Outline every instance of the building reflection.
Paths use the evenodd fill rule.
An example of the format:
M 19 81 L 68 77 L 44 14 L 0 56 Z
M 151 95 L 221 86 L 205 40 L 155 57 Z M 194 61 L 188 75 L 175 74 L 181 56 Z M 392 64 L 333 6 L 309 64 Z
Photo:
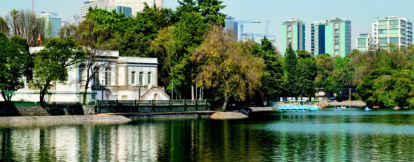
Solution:
M 270 121 L 248 121 L 228 120 L 224 121 L 210 120 L 158 120 L 136 121 L 126 124 L 96 124 L 92 123 L 61 125 L 37 125 L 0 126 L 0 161 L 138 161 L 247 161 L 307 161 L 389 161 L 397 159 L 409 161 L 414 158 L 414 152 L 411 148 L 414 143 L 414 132 L 409 125 L 396 121 L 395 116 L 378 116 L 374 118 L 368 118 L 364 116 L 356 116 L 351 120 L 344 116 L 308 116 L 299 115 L 284 117 L 278 116 Z M 401 116 L 398 120 L 412 121 L 413 115 Z M 385 124 L 392 121 L 395 125 Z

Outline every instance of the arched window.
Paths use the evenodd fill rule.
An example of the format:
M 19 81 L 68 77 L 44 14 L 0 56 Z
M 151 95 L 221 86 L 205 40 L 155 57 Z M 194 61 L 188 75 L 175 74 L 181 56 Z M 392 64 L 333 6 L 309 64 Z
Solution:
M 83 72 L 85 68 L 84 64 L 80 64 L 78 70 L 79 81 L 82 82 L 83 80 Z
M 111 69 L 110 68 L 106 68 L 105 71 L 105 85 L 110 86 L 111 84 Z
M 101 84 L 99 80 L 100 75 L 99 77 L 99 72 L 97 67 L 95 67 L 92 73 L 96 73 L 94 75 L 94 82 L 93 82 L 95 86 L 99 86 Z

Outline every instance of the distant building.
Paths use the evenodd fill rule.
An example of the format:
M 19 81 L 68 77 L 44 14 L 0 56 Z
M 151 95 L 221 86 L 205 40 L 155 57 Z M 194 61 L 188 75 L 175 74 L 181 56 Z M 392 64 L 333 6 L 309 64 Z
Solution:
M 373 24 L 373 35 L 374 43 L 376 46 L 376 48 L 379 44 L 379 48 L 383 49 L 387 49 L 389 44 L 391 43 L 397 45 L 398 47 L 405 46 L 412 44 L 412 22 L 407 19 L 403 17 L 399 17 L 393 16 L 391 17 L 378 18 Z
M 156 7 L 162 8 L 163 6 L 163 0 L 87 0 L 81 7 L 81 17 L 82 17 L 86 16 L 90 7 L 94 8 L 95 7 L 114 6 L 122 6 L 131 8 L 131 15 L 135 17 L 136 13 L 142 11 L 145 6 L 144 7 L 144 2 L 146 2 L 149 6 L 150 7 L 154 7 L 152 6 L 156 5 Z
M 374 49 L 375 45 L 373 39 L 373 38 L 370 34 L 364 33 L 365 34 L 360 34 L 356 39 L 356 49 L 357 49 L 361 52 L 366 52 L 371 49 Z
M 112 11 L 115 10 L 118 14 L 121 13 L 125 13 L 123 14 L 127 17 L 132 16 L 132 9 L 130 7 L 118 6 L 103 6 L 99 7 L 96 7 L 100 9 L 104 9 L 108 11 Z
M 41 12 L 40 16 L 38 18 L 46 19 L 45 20 L 45 30 L 48 31 L 46 37 L 54 38 L 59 37 L 59 33 L 61 28 L 61 19 L 62 18 L 58 17 L 58 13 L 50 12 Z M 48 28 L 51 27 L 51 29 Z
M 229 31 L 234 32 L 235 40 L 237 41 L 241 40 L 239 31 L 239 26 L 238 22 L 235 21 L 233 17 L 228 16 L 227 18 L 226 16 L 224 31 Z
M 285 54 L 286 50 L 291 43 L 293 50 L 304 50 L 305 48 L 305 23 L 298 19 L 294 19 L 287 21 L 283 22 L 282 27 L 282 54 Z
M 344 57 L 351 52 L 351 21 L 345 18 L 342 19 L 334 17 L 333 19 L 329 20 L 325 26 L 325 53 L 328 53 L 334 56 L 334 57 L 339 56 Z
M 325 52 L 325 25 L 327 24 L 327 20 L 323 20 L 325 21 L 321 21 L 312 23 L 311 28 L 311 52 L 313 56 L 315 56 L 326 53 Z

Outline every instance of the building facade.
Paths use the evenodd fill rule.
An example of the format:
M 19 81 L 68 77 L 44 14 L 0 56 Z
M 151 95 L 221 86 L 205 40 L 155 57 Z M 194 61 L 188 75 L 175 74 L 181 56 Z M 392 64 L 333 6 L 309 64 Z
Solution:
M 282 27 L 282 54 L 285 54 L 286 50 L 290 44 L 292 45 L 292 49 L 296 51 L 297 50 L 304 50 L 305 48 L 305 23 L 302 21 L 298 19 L 293 19 L 283 22 Z
M 108 11 L 112 11 L 115 10 L 119 15 L 119 13 L 123 13 L 126 17 L 132 16 L 132 9 L 130 7 L 120 6 L 101 6 L 96 8 L 103 9 Z
M 82 17 L 86 16 L 90 7 L 94 8 L 95 7 L 114 6 L 122 6 L 131 8 L 132 17 L 133 16 L 135 16 L 137 12 L 138 12 L 142 11 L 145 6 L 144 3 L 146 3 L 151 7 L 155 6 L 161 8 L 163 7 L 163 0 L 87 0 L 81 7 L 81 15 Z
M 312 23 L 311 28 L 311 51 L 312 55 L 316 57 L 317 55 L 324 54 L 325 52 L 325 25 L 327 24 L 327 20 L 323 20 L 325 21 L 321 21 Z
M 58 15 L 58 13 L 50 12 L 41 12 L 39 17 L 37 18 L 41 19 L 45 19 L 45 29 L 47 34 L 46 37 L 51 38 L 55 38 L 59 37 L 59 33 L 61 29 L 61 23 L 62 25 L 61 19 Z M 50 30 L 49 28 L 50 26 Z
M 375 46 L 374 41 L 372 35 L 371 35 L 367 33 L 363 33 L 365 34 L 360 34 L 356 39 L 356 49 L 357 49 L 361 52 L 368 52 L 366 51 L 370 50 L 374 49 Z
M 239 26 L 238 22 L 236 22 L 234 18 L 230 16 L 227 16 L 225 20 L 225 24 L 224 31 L 229 32 L 233 32 L 236 42 L 237 41 L 241 40 L 239 30 Z
M 169 100 L 170 96 L 165 91 L 164 87 L 158 86 L 158 76 L 157 72 L 158 66 L 158 58 L 120 57 L 118 51 L 104 51 L 97 60 L 101 60 L 95 63 L 98 65 L 105 65 L 105 67 L 96 74 L 89 84 L 87 102 L 92 102 L 96 100 Z M 68 79 L 66 83 L 52 82 L 53 86 L 49 89 L 48 93 L 45 97 L 45 102 L 81 102 L 86 82 L 87 74 L 86 70 L 82 64 L 78 64 L 68 68 Z M 15 96 L 12 97 L 13 101 L 22 101 L 39 102 L 39 90 L 30 89 L 26 83 L 24 88 L 17 91 Z M 30 53 L 37 53 L 45 47 L 30 47 Z M 0 101 L 4 100 L 0 97 Z
M 328 20 L 325 26 L 325 53 L 331 54 L 332 56 L 337 57 L 337 56 L 344 57 L 351 52 L 351 21 L 345 18 L 341 19 L 336 17 L 332 18 L 334 19 Z
M 405 46 L 412 44 L 412 22 L 407 19 L 403 17 L 399 17 L 393 16 L 391 17 L 377 18 L 376 22 L 374 22 L 372 27 L 373 31 L 372 31 L 375 47 L 383 49 L 387 49 L 389 44 L 391 43 L 397 45 L 398 47 Z

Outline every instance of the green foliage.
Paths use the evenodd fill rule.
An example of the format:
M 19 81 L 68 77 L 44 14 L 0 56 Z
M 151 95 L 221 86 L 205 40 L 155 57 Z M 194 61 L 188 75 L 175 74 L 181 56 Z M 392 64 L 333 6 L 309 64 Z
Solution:
M 40 102 L 44 104 L 44 97 L 52 85 L 52 81 L 55 82 L 57 81 L 63 83 L 67 82 L 68 74 L 68 70 L 67 68 L 78 63 L 80 61 L 84 59 L 86 54 L 82 47 L 79 46 L 76 41 L 72 38 L 67 38 L 63 39 L 53 38 L 46 44 L 44 49 L 39 52 L 35 54 L 34 61 L 34 73 L 33 80 L 31 80 L 29 85 L 33 88 L 40 90 Z
M 395 106 L 406 107 L 413 107 L 414 105 L 410 102 L 414 97 L 414 93 L 413 89 L 414 83 L 412 79 L 412 72 L 408 70 L 397 71 L 389 69 L 381 69 L 372 71 L 364 80 L 363 83 L 358 86 L 357 90 L 362 99 L 369 104 L 377 105 L 383 107 L 391 107 Z
M 282 96 L 285 91 L 285 87 L 286 83 L 283 77 L 284 75 L 284 71 L 282 67 L 282 63 L 280 54 L 277 54 L 275 48 L 270 40 L 265 37 L 261 40 L 261 44 L 255 44 L 255 50 L 257 50 L 252 53 L 255 53 L 257 57 L 263 58 L 266 67 L 263 72 L 263 76 L 261 79 L 262 86 L 259 90 L 258 94 L 262 94 L 261 103 L 263 103 L 265 99 L 268 101 L 277 97 Z
M 296 75 L 297 69 L 296 71 L 297 65 L 298 63 L 296 54 L 294 50 L 292 48 L 290 44 L 288 48 L 286 51 L 285 56 L 286 56 L 285 61 L 285 67 L 287 74 L 287 83 L 286 88 L 288 97 L 289 96 L 295 96 L 297 79 Z
M 222 28 L 214 25 L 206 34 L 206 38 L 201 46 L 192 54 L 191 59 L 194 63 L 202 65 L 196 80 L 200 87 L 212 88 L 217 90 L 219 94 L 225 96 L 225 101 L 223 105 L 223 110 L 225 110 L 229 99 L 233 98 L 237 101 L 244 101 L 249 93 L 254 93 L 255 90 L 261 86 L 260 80 L 262 76 L 262 72 L 265 67 L 264 60 L 261 58 L 256 57 L 242 48 L 247 45 L 243 42 L 234 42 L 234 39 L 227 33 L 223 32 Z
M 298 53 L 298 58 L 296 68 L 296 78 L 297 82 L 295 87 L 296 93 L 298 96 L 307 97 L 314 96 L 316 91 L 314 81 L 317 73 L 316 62 L 315 60 L 309 52 L 303 50 L 299 50 Z
M 0 18 L 0 32 L 2 32 L 7 35 L 11 34 L 8 32 L 10 31 L 9 26 L 5 20 L 1 17 Z
M 3 97 L 5 101 L 10 101 L 13 95 L 9 93 L 7 94 L 5 93 L 6 91 L 11 92 L 16 91 L 20 88 L 24 88 L 24 81 L 23 77 L 26 73 L 29 68 L 30 63 L 31 59 L 27 52 L 28 48 L 27 42 L 20 42 L 21 38 L 13 37 L 10 41 L 4 33 L 0 32 L 0 89 Z
M 208 24 L 215 25 L 219 25 L 224 27 L 225 19 L 227 15 L 219 12 L 227 6 L 223 5 L 222 6 L 223 1 L 217 0 L 199 0 L 199 3 L 201 14 L 204 18 L 205 16 L 205 22 Z

